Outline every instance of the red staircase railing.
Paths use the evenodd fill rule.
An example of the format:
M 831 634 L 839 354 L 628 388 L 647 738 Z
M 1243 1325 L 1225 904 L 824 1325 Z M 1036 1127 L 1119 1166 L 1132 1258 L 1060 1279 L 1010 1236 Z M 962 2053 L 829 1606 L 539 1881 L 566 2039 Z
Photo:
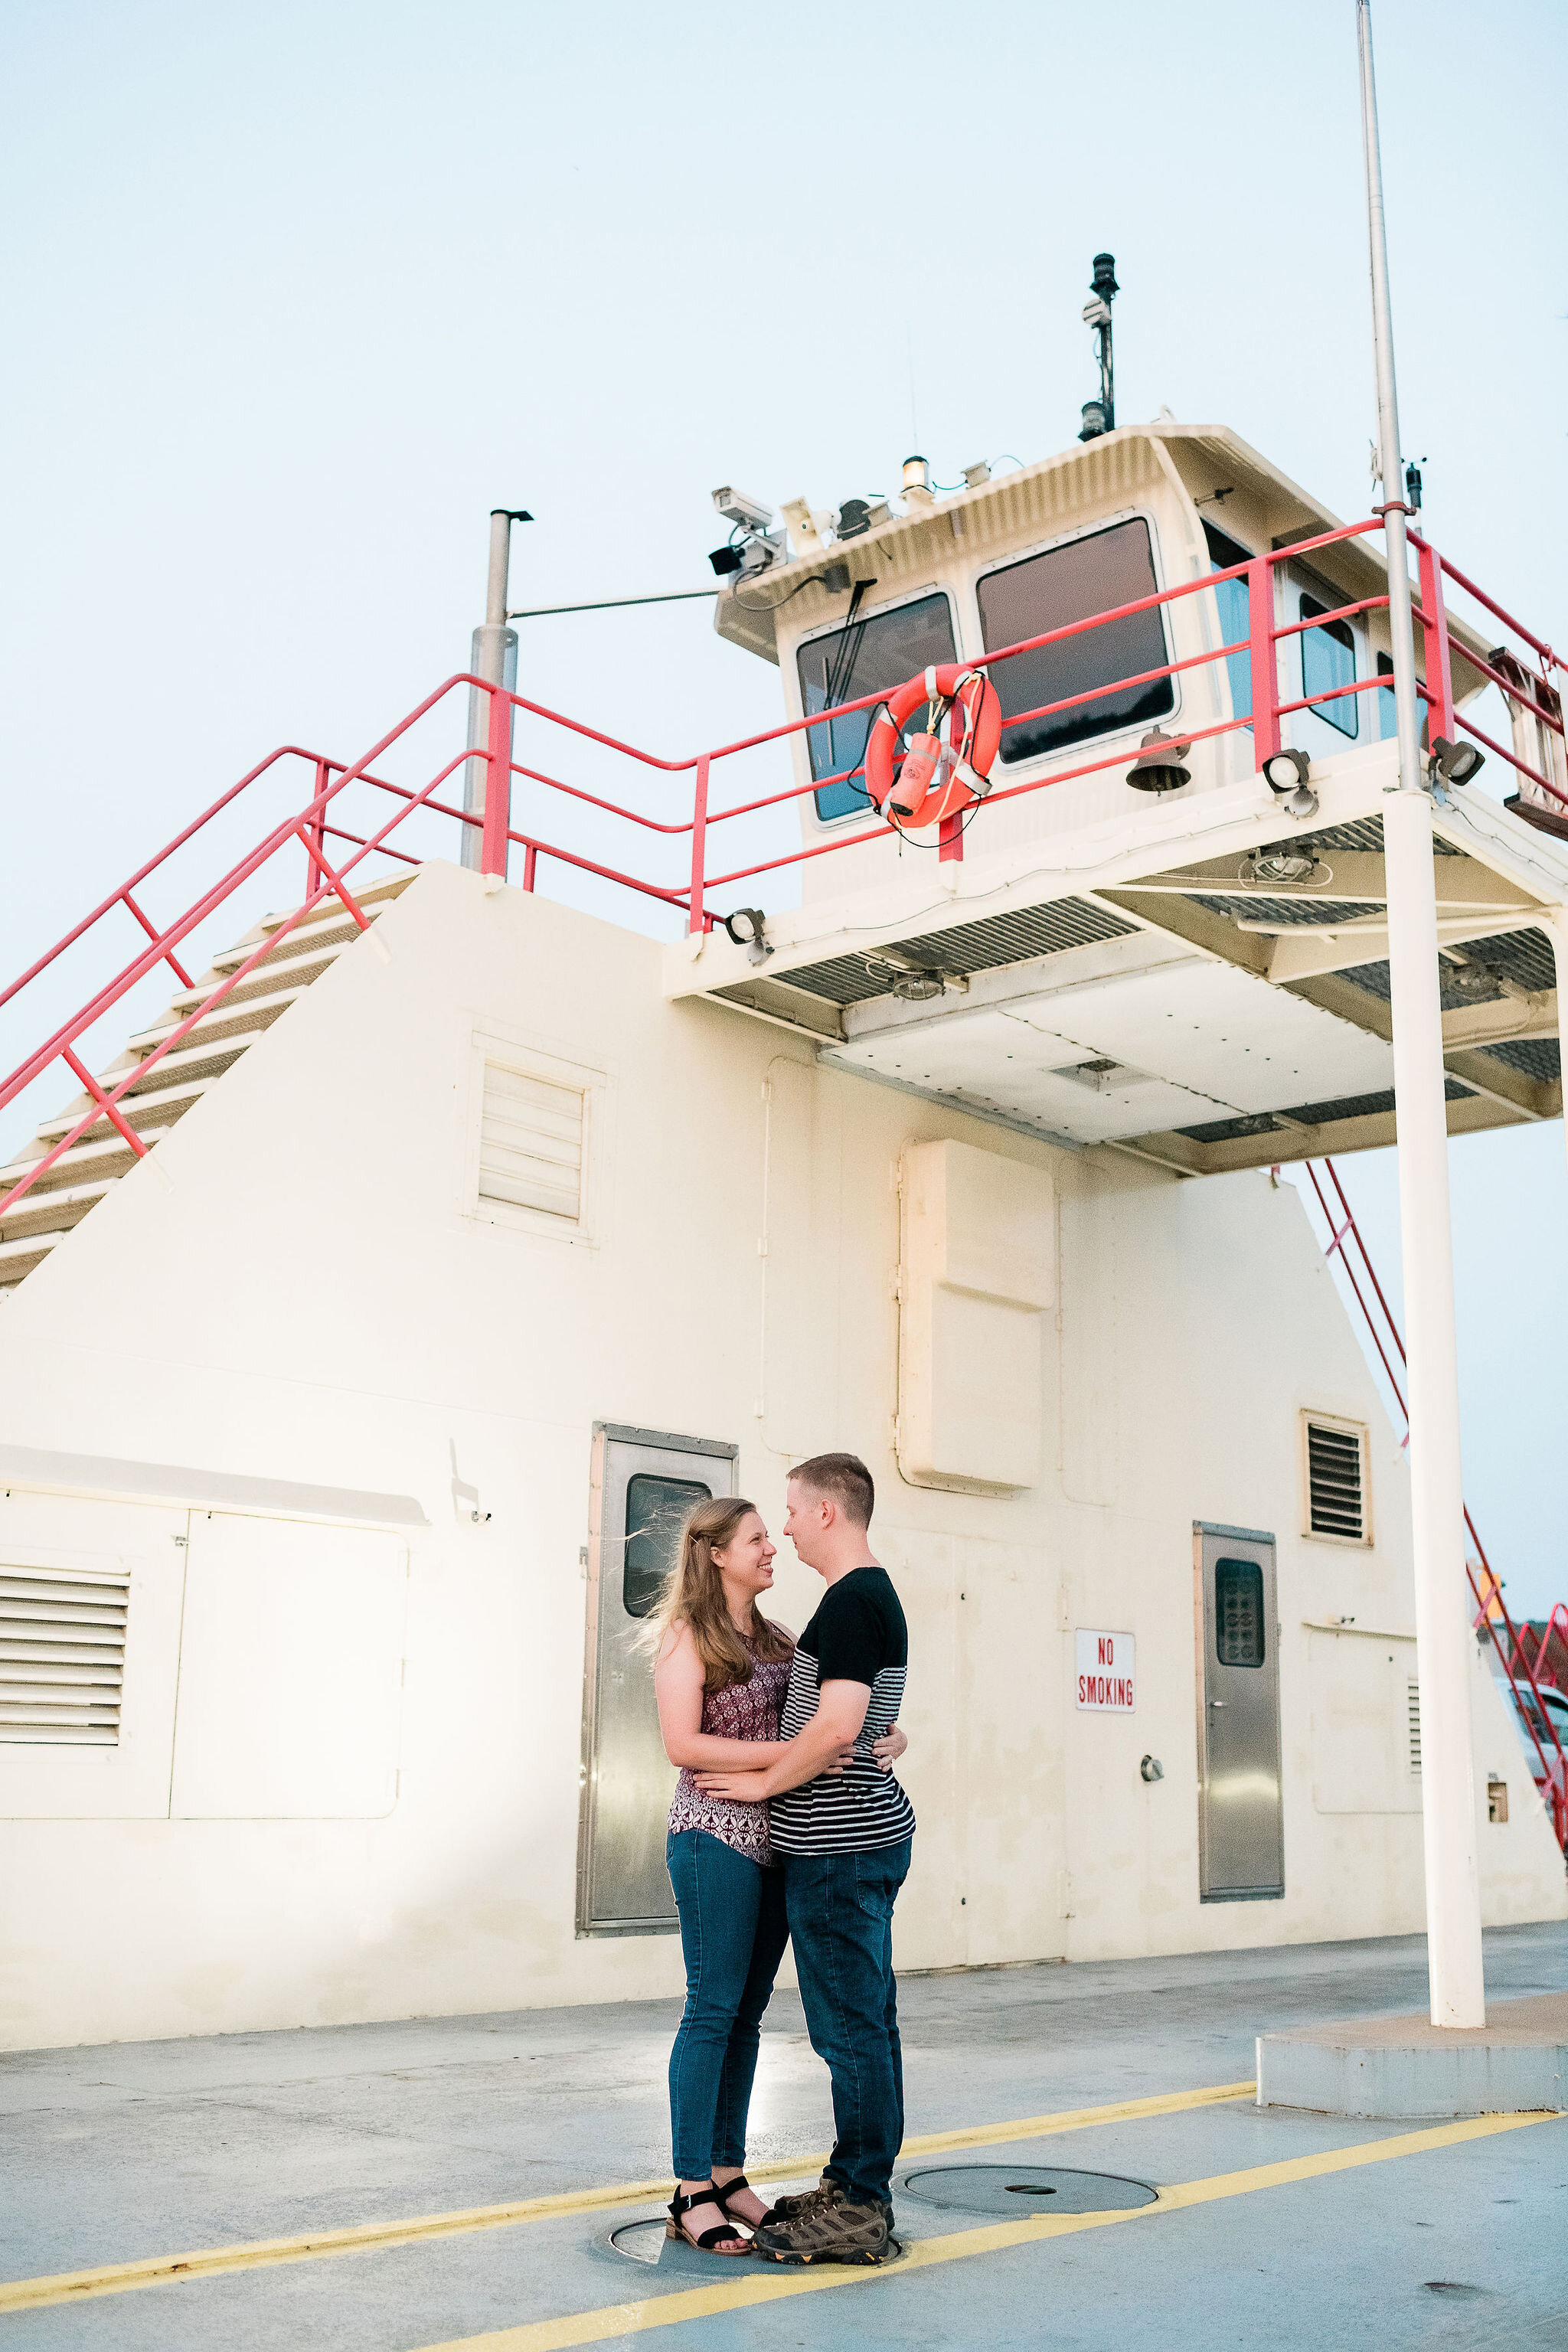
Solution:
M 265 956 L 266 945 L 225 981 L 142 1064 L 110 1084 L 92 1077 L 79 1048 L 109 1012 L 161 964 L 192 985 L 178 950 L 285 849 L 300 845 L 307 857 L 305 896 L 281 928 L 283 934 L 331 896 L 363 926 L 350 878 L 372 856 L 415 866 L 421 862 L 415 829 L 392 841 L 411 818 L 437 817 L 479 834 L 482 872 L 504 878 L 513 844 L 523 851 L 522 887 L 534 888 L 541 859 L 551 859 L 637 893 L 678 916 L 693 933 L 713 928 L 709 894 L 889 835 L 881 820 L 720 872 L 710 870 L 711 838 L 719 826 L 754 817 L 859 773 L 859 767 L 712 808 L 713 771 L 850 711 L 873 709 L 884 698 L 871 694 L 683 759 L 666 760 L 464 673 L 448 678 L 352 765 L 295 745 L 280 747 L 237 782 L 0 994 L 0 1004 L 53 1002 L 62 982 L 56 967 L 69 951 L 109 945 L 108 923 L 129 914 L 142 940 L 0 1084 L 0 1111 L 58 1062 L 89 1097 L 89 1107 L 59 1143 L 0 1197 L 0 1219 L 98 1118 L 110 1118 L 138 1153 L 145 1151 L 123 1098 Z M 1279 645 L 1336 619 L 1388 606 L 1387 593 L 1356 601 L 1310 620 L 1273 627 L 1273 566 L 1383 528 L 1374 516 L 1044 633 L 977 660 L 986 668 L 1245 577 L 1248 590 L 1248 637 L 1013 715 L 1009 728 L 1097 700 L 1114 689 L 1245 656 L 1250 666 L 1251 713 L 1181 733 L 1189 743 L 1249 729 L 1257 764 L 1280 745 L 1282 721 L 1295 711 L 1384 688 L 1374 675 L 1315 695 L 1280 700 Z M 513 824 L 513 777 L 684 849 L 686 871 L 662 879 L 629 872 Z M 295 761 L 310 769 L 309 796 L 271 825 L 254 847 L 162 925 L 142 904 L 148 883 L 174 886 L 177 856 L 204 835 L 216 845 L 230 812 L 290 772 Z M 1443 580 L 1449 577 L 1521 638 L 1547 671 L 1568 665 L 1413 533 L 1421 568 L 1417 626 L 1421 627 L 1431 735 L 1479 734 L 1454 708 Z M 565 735 L 586 760 L 608 753 L 658 777 L 689 777 L 689 815 L 633 809 L 512 755 L 516 717 L 528 725 Z M 438 709 L 448 719 L 473 690 L 489 697 L 485 740 L 456 751 L 419 786 L 376 772 L 388 753 L 418 754 L 414 732 Z M 1083 776 L 1128 767 L 1126 747 L 990 793 L 982 808 Z M 483 815 L 437 796 L 441 786 L 471 760 L 485 774 Z M 1491 751 L 1562 802 L 1568 794 L 1487 737 Z M 963 857 L 963 835 L 956 820 L 942 828 L 940 856 Z M 1561 734 L 1563 723 L 1543 695 L 1539 716 Z M 1518 698 L 1519 684 L 1465 655 Z
M 1477 1605 L 1476 1629 L 1487 1628 L 1534 1751 L 1531 1773 L 1547 1806 L 1559 1843 L 1568 1858 L 1568 1754 L 1543 1697 L 1535 1667 L 1546 1642 L 1528 1651 L 1503 1600 L 1501 1580 L 1491 1568 L 1467 1504 L 1463 1519 L 1477 1558 L 1466 1557 L 1467 1572 Z M 1321 1164 L 1338 1201 L 1337 1212 L 1331 1203 L 1313 1161 L 1304 1163 L 1330 1232 L 1324 1255 L 1338 1255 L 1408 1431 L 1408 1406 L 1388 1352 L 1391 1346 L 1402 1369 L 1407 1361 L 1403 1339 L 1331 1158 Z M 1375 1315 L 1345 1245 L 1352 1240 L 1359 1252 L 1363 1272 L 1378 1306 Z M 1549 1633 L 1561 1616 L 1568 1633 L 1568 1612 L 1559 1603 L 1549 1619 Z

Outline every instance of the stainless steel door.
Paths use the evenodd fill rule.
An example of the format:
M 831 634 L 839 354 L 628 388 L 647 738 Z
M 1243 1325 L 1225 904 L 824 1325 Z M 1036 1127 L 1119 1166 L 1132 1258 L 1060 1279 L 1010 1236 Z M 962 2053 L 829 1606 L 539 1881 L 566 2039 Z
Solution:
M 736 1446 L 605 1423 L 595 1426 L 591 1501 L 582 1798 L 577 1872 L 577 1929 L 582 1934 L 668 1933 L 678 1924 L 665 1860 L 667 1814 L 676 1776 L 663 1751 L 652 1685 L 653 1659 L 637 1639 L 672 1564 L 681 1523 L 694 1504 L 734 1492 Z
M 1200 1802 L 1200 1894 L 1205 1901 L 1278 1898 L 1284 1891 L 1275 1542 L 1269 1534 L 1198 1524 L 1194 1526 L 1194 1619 L 1202 1669 L 1197 1677 Z

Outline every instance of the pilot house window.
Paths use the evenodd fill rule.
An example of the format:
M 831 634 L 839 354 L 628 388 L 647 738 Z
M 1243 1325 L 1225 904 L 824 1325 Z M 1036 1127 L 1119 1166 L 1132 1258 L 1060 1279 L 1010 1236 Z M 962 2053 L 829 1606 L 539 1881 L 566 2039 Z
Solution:
M 1301 633 L 1303 696 L 1309 698 L 1353 685 L 1356 675 L 1355 639 L 1348 622 L 1330 619 L 1322 626 Z M 1340 693 L 1336 699 L 1315 705 L 1315 715 L 1349 738 L 1356 738 L 1359 730 L 1358 696 Z M 1300 618 L 1304 622 L 1317 618 L 1332 609 L 1305 593 L 1300 598 Z
M 1173 687 L 1168 677 L 1132 686 L 1115 684 L 1166 665 L 1169 659 L 1161 612 L 1156 608 L 1115 620 L 1005 661 L 991 670 L 1004 713 L 1001 761 L 1006 765 L 1052 753 L 1113 730 L 1152 722 L 1174 709 Z M 1076 540 L 991 573 L 976 588 L 986 652 L 1044 635 L 1094 614 L 1152 596 L 1158 592 L 1148 524 L 1139 518 Z M 1021 715 L 1065 703 L 1069 707 L 1025 719 Z
M 951 608 L 945 594 L 934 593 L 889 610 L 877 613 L 800 646 L 796 659 L 804 711 L 807 717 L 873 693 L 889 692 L 929 666 L 954 661 L 956 651 Z M 862 761 L 875 707 L 847 713 L 807 730 L 806 738 L 813 780 L 832 779 L 814 793 L 817 817 L 826 821 L 864 812 L 872 806 L 861 779 L 850 772 Z

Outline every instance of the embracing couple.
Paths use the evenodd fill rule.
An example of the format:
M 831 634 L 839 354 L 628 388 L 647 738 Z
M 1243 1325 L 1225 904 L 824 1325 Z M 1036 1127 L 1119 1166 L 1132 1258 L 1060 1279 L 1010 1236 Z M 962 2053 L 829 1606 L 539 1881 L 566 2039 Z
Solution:
M 897 1724 L 908 1665 L 906 1620 L 890 1580 L 868 1552 L 874 1482 L 857 1456 L 832 1453 L 805 1462 L 789 1475 L 784 1533 L 828 1589 L 797 1643 L 757 1605 L 772 1585 L 775 1548 L 755 1507 L 740 1498 L 709 1500 L 690 1514 L 658 1618 L 655 1684 L 665 1749 L 681 1772 L 670 1811 L 668 1852 L 687 1969 L 687 2001 L 668 2066 L 677 2187 L 668 2232 L 718 2254 L 758 2254 L 786 2263 L 877 2263 L 889 2252 L 890 2174 L 903 2137 L 903 2089 L 891 1949 L 893 1904 L 910 1866 L 915 1816 L 890 1767 L 908 1744 Z M 818 2189 L 766 2206 L 745 2181 L 746 2122 L 763 2018 L 786 1941 L 791 1939 L 809 2039 L 831 2074 L 837 2141 Z

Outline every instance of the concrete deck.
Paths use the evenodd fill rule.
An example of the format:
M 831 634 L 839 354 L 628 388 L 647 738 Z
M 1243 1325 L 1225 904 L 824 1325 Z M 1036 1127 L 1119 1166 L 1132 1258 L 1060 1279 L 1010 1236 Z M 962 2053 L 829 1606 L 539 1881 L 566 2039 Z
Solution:
M 1436 2029 L 1426 2011 L 1405 2016 L 1347 2020 L 1258 2037 L 1258 2103 L 1350 2116 L 1410 2119 L 1568 2108 L 1568 1994 L 1546 1994 L 1518 2000 L 1489 2000 L 1485 2026 L 1470 2029 Z
M 663 2352 L 770 2352 L 856 2342 L 858 2352 L 957 2347 L 1268 2347 L 1272 2352 L 1481 2346 L 1492 2352 L 1557 2352 L 1568 2335 L 1568 2120 L 1457 2123 L 1425 2131 L 1258 2107 L 1248 2095 L 1193 2104 L 1187 2095 L 1247 2082 L 1258 2031 L 1318 2026 L 1355 2011 L 1407 2015 L 1424 1997 L 1424 1946 L 1406 1939 L 1082 1967 L 1038 1967 L 906 1980 L 903 1998 L 911 2142 L 894 2184 L 905 2257 L 883 2273 L 785 2272 L 758 2263 L 635 2263 L 609 2250 L 608 2231 L 655 2211 L 655 2198 L 614 2189 L 668 2179 L 663 2070 L 676 2011 L 663 2003 L 52 2052 L 0 2058 L 0 2270 L 10 2282 L 109 2267 L 89 2300 L 57 2289 L 29 2303 L 0 2287 L 0 2352 L 415 2352 L 481 2343 L 487 2352 L 551 2352 L 568 2342 L 633 2346 L 654 2326 Z M 790 1993 L 769 2011 L 754 2116 L 753 2161 L 795 2171 L 829 2137 L 827 2089 Z M 129 2288 L 114 2265 L 372 2223 L 390 2227 L 380 2245 L 313 2256 L 299 2244 L 204 2274 Z M 1496 2000 L 1568 1991 L 1568 1936 L 1555 1924 L 1488 1937 L 1488 1990 Z M 1085 2211 L 1082 2193 L 1007 2221 L 1011 2182 L 1066 2182 L 1068 2169 L 1157 2186 L 1159 2200 Z M 990 2165 L 973 2209 L 899 2193 L 906 2171 Z M 423 2236 L 404 2226 L 426 2216 L 547 2199 L 551 2209 Z M 1169 2108 L 1044 2129 L 1037 2119 L 1162 2099 Z

